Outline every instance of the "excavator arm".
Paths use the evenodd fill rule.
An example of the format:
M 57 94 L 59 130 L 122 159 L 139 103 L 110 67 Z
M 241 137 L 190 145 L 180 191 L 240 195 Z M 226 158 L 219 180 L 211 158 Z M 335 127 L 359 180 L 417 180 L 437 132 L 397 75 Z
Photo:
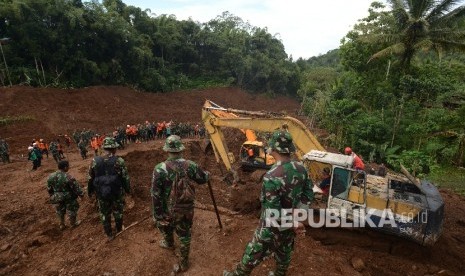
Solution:
M 325 151 L 324 147 L 320 144 L 313 134 L 306 128 L 304 124 L 295 118 L 276 113 L 249 111 L 234 109 L 227 109 L 219 106 L 208 100 L 204 104 L 202 111 L 202 120 L 205 126 L 206 130 L 210 136 L 210 140 L 218 163 L 220 158 L 228 170 L 237 176 L 233 170 L 232 165 L 235 161 L 233 153 L 229 151 L 223 133 L 222 128 L 226 127 L 235 128 L 247 131 L 254 130 L 252 131 L 272 132 L 279 129 L 284 129 L 290 133 L 293 139 L 296 149 L 296 155 L 299 160 L 302 160 L 304 155 L 311 150 Z M 314 181 L 323 169 L 316 166 L 309 168 L 309 174 Z M 237 114 L 243 115 L 240 118 Z

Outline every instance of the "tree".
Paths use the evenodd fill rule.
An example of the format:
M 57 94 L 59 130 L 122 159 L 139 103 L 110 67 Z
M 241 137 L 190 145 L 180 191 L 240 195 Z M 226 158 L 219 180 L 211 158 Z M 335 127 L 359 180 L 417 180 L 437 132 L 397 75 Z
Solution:
M 434 50 L 441 58 L 445 51 L 459 50 L 465 53 L 465 31 L 457 26 L 465 16 L 465 5 L 461 5 L 457 7 L 458 0 L 444 0 L 440 1 L 426 0 L 413 0 L 409 1 L 399 0 L 386 0 L 391 6 L 394 25 L 389 26 L 389 31 L 381 33 L 374 33 L 368 34 L 368 38 L 374 42 L 376 41 L 389 44 L 387 47 L 377 52 L 371 56 L 370 60 L 381 57 L 389 56 L 393 54 L 400 56 L 400 61 L 402 68 L 409 70 L 412 59 L 420 50 L 427 51 Z

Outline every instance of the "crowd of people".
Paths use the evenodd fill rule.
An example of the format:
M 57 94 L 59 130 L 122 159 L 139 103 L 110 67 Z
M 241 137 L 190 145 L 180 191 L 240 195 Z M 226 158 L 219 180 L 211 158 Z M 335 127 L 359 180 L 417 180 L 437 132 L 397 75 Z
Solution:
M 49 159 L 49 153 L 51 154 L 56 163 L 65 158 L 64 153 L 63 147 L 61 143 L 59 138 L 54 139 L 49 143 L 45 141 L 46 140 L 42 139 L 33 139 L 28 147 L 28 158 L 32 163 L 32 170 L 37 170 L 42 164 L 42 160 L 45 155 Z M 68 148 L 71 144 L 65 142 Z
M 145 121 L 145 123 L 132 124 L 128 124 L 125 126 L 116 126 L 111 134 L 112 136 L 120 146 L 120 149 L 129 143 L 138 143 L 145 142 L 156 139 L 163 139 L 173 134 L 180 136 L 182 138 L 201 138 L 205 136 L 205 129 L 202 123 L 177 123 L 173 121 L 165 122 L 167 121 L 157 122 L 153 122 Z M 83 130 L 75 130 L 72 135 L 73 140 L 77 145 L 82 139 L 86 145 L 87 145 L 95 135 L 99 135 L 95 131 L 83 128 Z M 103 141 L 103 140 L 100 136 L 100 140 Z
M 75 130 L 71 135 L 65 134 L 58 135 L 57 139 L 52 139 L 49 143 L 43 139 L 33 139 L 28 148 L 28 158 L 32 163 L 32 171 L 40 167 L 44 155 L 48 158 L 50 153 L 57 163 L 65 158 L 64 153 L 64 144 L 68 149 L 74 141 L 83 160 L 88 158 L 89 147 L 96 157 L 101 154 L 103 142 L 106 137 L 112 137 L 118 145 L 119 150 L 131 143 L 139 143 L 146 142 L 157 139 L 164 139 L 173 134 L 183 138 L 205 138 L 205 129 L 203 125 L 199 123 L 177 123 L 172 121 L 166 122 L 151 123 L 148 121 L 142 124 L 129 124 L 125 126 L 119 126 L 115 127 L 113 132 L 108 134 L 100 134 L 94 130 L 84 128 L 81 130 Z M 9 150 L 8 145 L 4 140 L 0 140 L 0 155 L 3 162 L 9 162 Z

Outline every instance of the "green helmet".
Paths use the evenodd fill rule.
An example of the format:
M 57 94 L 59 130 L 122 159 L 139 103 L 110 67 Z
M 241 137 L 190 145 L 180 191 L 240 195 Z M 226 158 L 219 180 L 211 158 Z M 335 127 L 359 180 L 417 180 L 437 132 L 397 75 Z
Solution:
M 170 135 L 166 140 L 164 145 L 163 150 L 167 152 L 180 152 L 184 150 L 185 148 L 182 142 L 180 137 L 176 135 Z
M 268 145 L 270 149 L 274 150 L 279 153 L 290 153 L 295 152 L 295 147 L 292 141 L 292 137 L 291 137 L 290 133 L 287 132 L 283 130 L 279 130 L 274 132 L 268 142 Z
M 103 142 L 103 148 L 106 149 L 115 149 L 119 147 L 118 143 L 116 143 L 115 139 L 110 137 L 106 137 Z

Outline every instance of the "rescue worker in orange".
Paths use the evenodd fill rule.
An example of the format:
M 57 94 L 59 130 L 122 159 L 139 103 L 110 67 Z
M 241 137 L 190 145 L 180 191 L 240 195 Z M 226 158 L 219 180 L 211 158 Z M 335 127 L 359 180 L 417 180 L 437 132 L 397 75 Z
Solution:
M 354 153 L 350 147 L 346 147 L 344 151 L 345 155 L 349 155 L 353 157 L 354 157 L 353 167 L 358 170 L 364 171 L 365 167 L 365 165 L 363 161 L 358 155 Z
M 163 132 L 165 127 L 164 122 L 159 122 L 157 123 L 156 134 L 157 138 L 160 139 L 163 137 Z
M 48 160 L 48 144 L 44 142 L 44 139 L 40 139 L 38 143 L 38 147 L 42 154 L 43 155 L 45 154 L 47 157 Z

